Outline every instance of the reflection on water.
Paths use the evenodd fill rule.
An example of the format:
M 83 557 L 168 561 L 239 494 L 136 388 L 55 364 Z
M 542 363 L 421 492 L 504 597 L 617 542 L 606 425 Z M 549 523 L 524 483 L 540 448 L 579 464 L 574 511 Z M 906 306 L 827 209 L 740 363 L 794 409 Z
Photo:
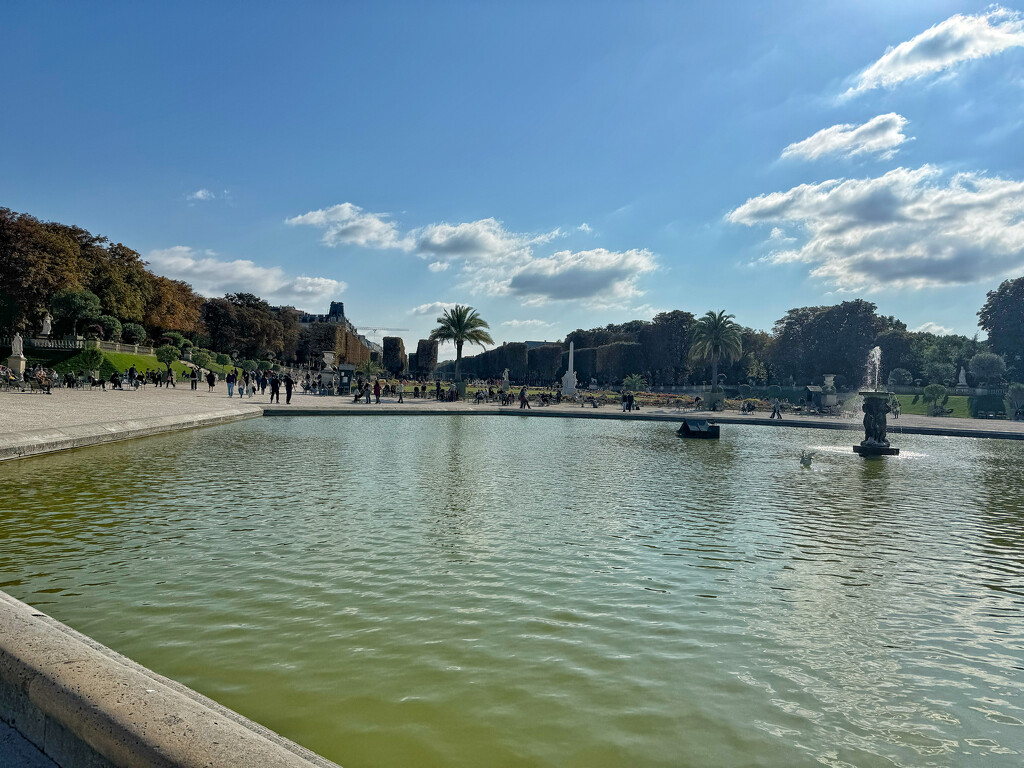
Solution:
M 1020 766 L 1024 755 L 1024 444 L 900 436 L 901 457 L 866 461 L 851 454 L 851 433 L 724 426 L 721 442 L 679 440 L 671 424 L 504 418 L 349 417 L 262 420 L 0 465 L 0 587 L 164 674 L 174 677 L 345 765 L 774 766 Z M 799 465 L 802 450 L 815 451 L 811 469 Z

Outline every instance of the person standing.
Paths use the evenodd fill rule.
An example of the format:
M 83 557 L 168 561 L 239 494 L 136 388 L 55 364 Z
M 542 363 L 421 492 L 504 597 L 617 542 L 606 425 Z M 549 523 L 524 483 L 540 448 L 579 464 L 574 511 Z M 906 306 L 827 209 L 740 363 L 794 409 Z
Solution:
M 272 375 L 269 380 L 270 392 L 270 402 L 274 403 L 276 397 L 276 402 L 280 404 L 280 381 L 277 377 Z
M 524 386 L 519 393 L 520 409 L 530 409 L 528 398 L 527 388 Z
M 290 374 L 285 374 L 284 378 L 284 382 L 286 394 L 286 404 L 290 404 L 291 399 L 294 385 L 294 382 Z
M 199 377 L 199 373 L 197 368 L 192 368 L 190 376 L 191 386 L 191 391 L 196 391 L 197 389 Z
M 777 419 L 782 420 L 781 410 L 781 406 L 780 402 L 778 398 L 774 398 L 772 402 L 772 407 L 773 409 L 769 419 L 779 418 Z
M 234 395 L 234 391 L 235 383 L 237 379 L 237 372 L 233 370 L 227 374 L 226 378 L 226 382 L 227 390 L 229 398 L 232 398 Z
M 208 371 L 206 375 L 206 380 L 208 384 L 208 392 L 213 393 L 216 381 L 216 375 L 212 371 Z
M 373 387 L 373 391 L 375 398 L 375 404 L 380 404 L 381 388 L 381 384 L 379 379 L 376 379 Z
M 371 404 L 371 388 L 369 382 L 366 382 L 363 386 L 363 391 L 365 398 L 365 404 Z
M 397 387 L 397 397 L 398 395 L 397 403 L 404 403 L 404 380 L 399 380 Z

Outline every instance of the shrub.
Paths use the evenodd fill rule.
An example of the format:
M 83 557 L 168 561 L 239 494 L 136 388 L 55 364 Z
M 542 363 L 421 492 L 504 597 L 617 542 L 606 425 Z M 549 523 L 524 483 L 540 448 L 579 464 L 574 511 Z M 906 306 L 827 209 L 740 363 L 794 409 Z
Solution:
M 264 371 L 271 370 L 273 365 L 270 361 L 266 360 L 262 360 L 258 362 L 258 370 Z
M 121 335 L 124 342 L 131 344 L 140 344 L 146 339 L 146 332 L 142 325 L 135 323 L 127 323 L 123 325 Z
M 746 384 L 741 384 L 738 388 L 739 398 L 744 401 L 750 399 L 752 393 L 752 389 L 750 385 Z
M 1006 371 L 1006 366 L 1002 357 L 993 353 L 985 351 L 978 353 L 972 357 L 969 363 L 969 369 L 974 377 L 983 384 L 998 384 Z
M 206 368 L 209 364 L 211 360 L 209 353 L 201 349 L 195 349 L 192 353 L 192 362 L 200 368 Z
M 250 359 L 243 359 L 237 362 L 238 367 L 244 370 L 248 371 L 255 370 L 257 366 L 257 361 Z
M 782 398 L 782 390 L 780 386 L 776 385 L 772 385 L 767 388 L 766 392 L 766 396 L 769 400 L 780 399 Z
M 180 359 L 180 351 L 175 345 L 167 344 L 160 347 L 155 351 L 155 355 L 158 361 L 162 363 L 169 369 L 172 364 Z
M 1024 384 L 1020 383 L 1012 383 L 1008 388 L 1006 394 L 1006 412 L 1012 418 L 1019 410 L 1024 409 Z
M 273 364 L 271 370 L 275 372 L 279 372 L 282 370 L 282 366 L 278 364 L 274 363 L 276 364 Z
M 55 370 L 59 373 L 90 371 L 100 369 L 105 360 L 101 351 L 95 348 L 86 348 L 76 355 L 55 365 Z
M 122 324 L 117 318 L 110 315 L 102 315 L 97 318 L 97 323 L 102 327 L 105 338 L 112 340 L 120 338 L 122 331 Z
M 180 347 L 182 349 L 192 348 L 194 346 L 193 342 L 186 338 L 184 338 Z
M 902 368 L 895 368 L 889 373 L 888 380 L 888 384 L 900 386 L 908 386 L 913 383 L 913 375 L 909 370 Z
M 931 384 L 924 388 L 923 396 L 925 403 L 933 403 L 933 415 L 937 415 L 939 408 L 938 402 L 947 396 L 947 392 L 946 387 L 940 384 Z
M 184 337 L 180 332 L 171 330 L 173 331 L 165 331 L 161 340 L 166 339 L 168 343 L 179 349 L 183 349 L 187 340 Z M 191 346 L 191 342 L 189 342 L 189 346 Z
M 217 364 L 223 366 L 227 366 L 231 364 L 231 359 L 229 355 L 222 353 L 217 354 L 215 359 Z

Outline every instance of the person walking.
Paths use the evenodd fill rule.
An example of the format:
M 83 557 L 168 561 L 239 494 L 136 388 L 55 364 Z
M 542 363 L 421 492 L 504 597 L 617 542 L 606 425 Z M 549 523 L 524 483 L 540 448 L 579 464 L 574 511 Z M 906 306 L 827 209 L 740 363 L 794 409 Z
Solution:
M 399 380 L 397 387 L 397 397 L 398 395 L 397 403 L 404 403 L 404 380 Z
M 233 370 L 227 374 L 226 379 L 227 390 L 229 398 L 232 398 L 234 395 L 234 389 L 237 378 L 237 372 Z
M 199 378 L 199 373 L 197 368 L 192 368 L 190 376 L 191 386 L 191 391 L 197 391 L 197 389 Z
M 290 404 L 291 399 L 294 385 L 294 382 L 290 374 L 285 374 L 284 378 L 284 382 L 286 394 L 286 404 Z
M 176 388 L 175 375 L 172 369 L 168 369 L 168 385 L 173 388 Z
M 779 399 L 775 398 L 772 402 L 772 407 L 773 409 L 769 419 L 774 419 L 778 418 L 780 421 L 782 418 L 781 409 L 781 405 Z
M 435 396 L 437 401 L 440 401 L 442 399 L 441 388 L 441 383 L 439 378 L 435 384 Z
M 216 375 L 212 371 L 208 371 L 206 375 L 206 380 L 208 384 L 208 392 L 213 393 L 216 381 Z
M 373 391 L 375 398 L 375 404 L 380 404 L 381 388 L 381 384 L 379 379 L 374 381 Z
M 527 388 L 524 386 L 519 393 L 520 409 L 530 409 L 528 398 Z
M 621 395 L 621 402 L 622 412 L 626 412 L 627 408 L 628 396 L 627 398 L 627 393 L 624 389 Z
M 371 404 L 371 388 L 369 382 L 366 382 L 363 386 L 363 391 L 365 399 L 365 404 Z
M 276 397 L 276 402 L 280 404 L 280 380 L 275 376 L 271 376 L 269 380 L 270 392 L 270 402 L 274 403 Z

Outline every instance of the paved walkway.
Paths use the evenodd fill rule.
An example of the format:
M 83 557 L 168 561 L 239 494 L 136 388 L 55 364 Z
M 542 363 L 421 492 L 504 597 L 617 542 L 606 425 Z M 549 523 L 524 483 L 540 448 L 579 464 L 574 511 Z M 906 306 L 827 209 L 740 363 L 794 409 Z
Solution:
M 15 768 L 57 768 L 56 764 L 52 761 L 33 744 L 25 738 L 17 731 L 0 721 L 0 766 Z

